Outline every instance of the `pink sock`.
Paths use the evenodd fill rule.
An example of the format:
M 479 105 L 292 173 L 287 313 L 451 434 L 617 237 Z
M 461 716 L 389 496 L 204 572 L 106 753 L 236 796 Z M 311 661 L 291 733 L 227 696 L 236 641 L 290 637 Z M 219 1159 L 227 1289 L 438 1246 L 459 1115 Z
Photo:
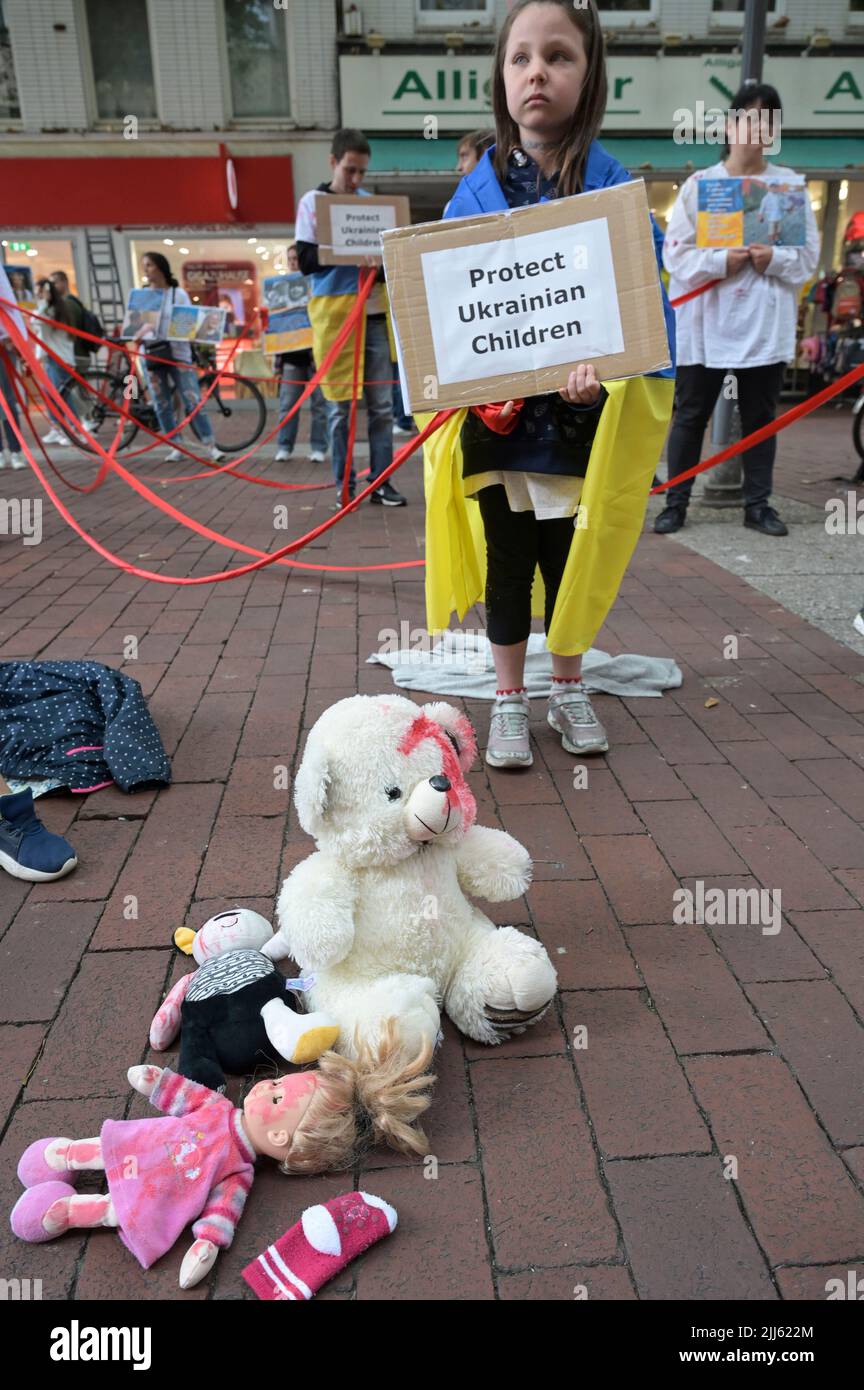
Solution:
M 356 1191 L 306 1209 L 297 1223 L 242 1271 L 243 1277 L 260 1299 L 268 1300 L 295 1301 L 307 1300 L 352 1260 L 395 1229 L 398 1216 L 394 1208 L 375 1195 Z

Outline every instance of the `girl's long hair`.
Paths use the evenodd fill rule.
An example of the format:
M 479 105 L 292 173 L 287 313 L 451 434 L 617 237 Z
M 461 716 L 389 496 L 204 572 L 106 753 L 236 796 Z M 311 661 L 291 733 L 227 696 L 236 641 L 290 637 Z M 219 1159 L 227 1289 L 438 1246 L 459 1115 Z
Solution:
M 588 64 L 583 87 L 569 126 L 555 151 L 555 163 L 559 173 L 557 196 L 568 196 L 582 191 L 585 167 L 590 147 L 600 131 L 606 107 L 607 93 L 604 41 L 595 0 L 588 0 L 584 6 L 575 7 L 571 0 L 517 0 L 499 31 L 493 58 L 492 101 L 496 132 L 496 147 L 493 163 L 499 182 L 505 179 L 511 150 L 520 144 L 519 129 L 508 110 L 503 71 L 506 49 L 514 21 L 529 4 L 555 4 L 582 35 Z

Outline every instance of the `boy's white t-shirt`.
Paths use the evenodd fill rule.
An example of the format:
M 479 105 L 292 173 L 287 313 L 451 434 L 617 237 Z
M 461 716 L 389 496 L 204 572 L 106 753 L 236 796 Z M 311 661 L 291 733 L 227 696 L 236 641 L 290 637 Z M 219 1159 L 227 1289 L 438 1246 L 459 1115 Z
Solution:
M 689 177 L 680 190 L 667 227 L 662 261 L 670 274 L 669 298 L 673 300 L 717 277 L 721 283 L 676 309 L 677 366 L 702 365 L 710 368 L 738 370 L 794 360 L 799 293 L 802 286 L 816 274 L 822 242 L 808 196 L 804 200 L 806 243 L 804 247 L 773 247 L 770 264 L 761 275 L 751 264 L 727 279 L 727 250 L 723 248 L 698 248 L 696 242 L 698 180 L 730 178 L 723 161 Z M 795 170 L 771 164 L 770 176 L 786 180 L 797 179 Z
M 319 244 L 318 239 L 316 200 L 317 193 L 324 190 L 314 189 L 304 194 L 298 204 L 295 225 L 295 237 L 297 241 Z M 385 287 L 383 283 L 374 285 L 366 304 L 366 315 L 385 314 L 386 308 Z M 367 196 L 361 193 L 352 196 Z

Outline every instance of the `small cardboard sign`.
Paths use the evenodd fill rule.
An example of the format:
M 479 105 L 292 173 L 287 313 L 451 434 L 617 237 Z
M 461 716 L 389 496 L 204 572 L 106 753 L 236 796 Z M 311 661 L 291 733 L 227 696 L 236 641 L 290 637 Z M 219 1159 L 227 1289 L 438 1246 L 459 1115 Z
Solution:
M 623 378 L 660 370 L 671 365 L 645 182 L 634 180 L 618 186 L 513 210 L 404 227 L 383 234 L 384 261 L 406 409 L 446 409 L 544 394 L 563 387 L 576 364 L 591 361 L 600 379 Z
M 803 176 L 773 178 L 767 177 L 731 177 L 698 180 L 697 231 L 697 246 L 707 248 L 741 248 L 754 244 L 802 247 L 806 244 L 805 201 L 808 196 Z
M 410 203 L 408 197 L 401 195 L 388 196 L 338 195 L 318 192 L 316 196 L 316 211 L 318 238 L 318 260 L 323 265 L 356 265 L 363 256 L 371 256 L 381 261 L 381 234 L 395 228 L 407 226 L 410 222 Z

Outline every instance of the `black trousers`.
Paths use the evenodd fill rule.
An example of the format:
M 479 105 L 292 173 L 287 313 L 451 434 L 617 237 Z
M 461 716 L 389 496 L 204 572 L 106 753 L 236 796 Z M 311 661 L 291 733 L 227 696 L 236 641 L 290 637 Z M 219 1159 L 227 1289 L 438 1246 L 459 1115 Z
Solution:
M 483 488 L 476 494 L 484 525 L 487 558 L 486 603 L 487 633 L 490 642 L 497 645 L 515 645 L 527 639 L 531 629 L 531 596 L 535 569 L 539 565 L 545 588 L 545 630 L 549 630 L 556 599 L 574 534 L 574 516 L 539 521 L 533 511 L 513 512 L 509 508 L 505 487 L 499 484 Z
M 724 369 L 693 365 L 677 367 L 675 393 L 675 414 L 668 445 L 668 479 L 688 470 L 700 461 L 705 430 L 728 372 Z M 738 401 L 744 435 L 748 435 L 774 420 L 781 390 L 785 363 L 780 362 L 752 368 L 738 369 L 733 373 L 737 381 Z M 744 506 L 751 507 L 765 504 L 771 495 L 776 444 L 776 436 L 750 449 L 742 455 Z M 664 496 L 666 505 L 687 508 L 695 479 L 691 478 L 668 489 Z

